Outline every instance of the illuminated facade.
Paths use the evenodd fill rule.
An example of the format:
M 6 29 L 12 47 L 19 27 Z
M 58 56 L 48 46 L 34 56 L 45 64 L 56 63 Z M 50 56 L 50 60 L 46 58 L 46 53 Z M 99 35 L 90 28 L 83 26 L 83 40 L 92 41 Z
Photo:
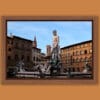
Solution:
M 86 41 L 79 43 L 75 44 L 61 48 L 61 61 L 64 68 L 65 68 L 69 67 L 73 69 L 71 70 L 77 71 L 81 71 L 84 67 L 87 62 L 92 68 L 92 40 L 88 40 L 90 41 Z

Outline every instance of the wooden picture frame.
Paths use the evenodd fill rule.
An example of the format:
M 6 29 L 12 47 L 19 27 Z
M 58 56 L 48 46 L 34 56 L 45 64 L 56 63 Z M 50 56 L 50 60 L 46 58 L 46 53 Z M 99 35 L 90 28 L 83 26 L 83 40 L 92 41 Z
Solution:
M 1 57 L 2 61 L 1 59 L 2 71 L 2 84 L 37 84 L 41 85 L 54 84 L 77 84 L 75 85 L 82 84 L 94 84 L 98 83 L 98 17 L 96 16 L 2 16 L 2 20 L 1 18 L 2 24 L 2 33 L 1 31 L 2 35 L 2 56 Z M 7 55 L 6 48 L 7 44 L 6 40 L 7 32 L 7 26 L 6 28 L 7 21 L 35 21 L 33 20 L 44 21 L 44 20 L 47 21 L 49 20 L 54 21 L 52 20 L 57 21 L 66 21 L 64 20 L 71 21 L 92 21 L 92 33 L 93 45 L 92 49 L 93 47 L 93 63 L 92 61 L 93 67 L 93 78 L 91 79 L 73 80 L 75 79 L 63 80 L 54 79 L 52 80 L 47 80 L 41 79 L 37 80 L 31 79 L 33 80 L 27 79 L 22 80 L 20 79 L 21 80 L 13 79 L 7 79 L 6 76 L 6 67 L 7 63 L 6 61 Z

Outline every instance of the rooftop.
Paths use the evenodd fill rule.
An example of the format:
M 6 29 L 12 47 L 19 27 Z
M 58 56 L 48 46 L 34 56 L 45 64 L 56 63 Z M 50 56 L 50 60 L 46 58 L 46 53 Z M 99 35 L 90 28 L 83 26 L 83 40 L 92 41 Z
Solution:
M 35 47 L 31 47 L 38 50 L 40 50 L 42 49 Z
M 78 43 L 77 43 L 67 46 L 60 48 L 63 49 L 68 48 L 79 45 L 92 42 L 92 40 L 87 40 L 89 41 L 85 41 Z
M 14 35 L 13 37 L 7 36 L 7 38 L 15 38 L 27 41 L 32 42 L 34 41 L 31 41 L 31 40 L 20 37 Z

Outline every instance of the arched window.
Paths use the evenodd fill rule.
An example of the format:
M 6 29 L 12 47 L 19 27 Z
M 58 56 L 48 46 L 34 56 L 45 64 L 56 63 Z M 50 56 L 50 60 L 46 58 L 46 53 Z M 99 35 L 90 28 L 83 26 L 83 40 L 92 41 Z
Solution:
M 30 61 L 30 57 L 28 55 L 27 57 L 27 61 Z
M 35 61 L 35 55 L 33 58 L 33 61 Z
M 11 56 L 8 56 L 8 60 L 11 60 Z
M 23 60 L 24 59 L 24 55 L 22 55 L 21 60 Z
M 84 50 L 84 53 L 87 54 L 87 50 Z
M 73 66 L 72 71 L 75 72 L 75 68 Z
M 79 62 L 79 60 L 80 59 L 76 58 L 76 62 Z
M 80 52 L 76 51 L 76 55 L 79 55 L 79 53 Z
M 11 51 L 11 48 L 9 48 L 8 51 Z
M 19 58 L 17 54 L 15 56 L 15 60 L 19 60 Z

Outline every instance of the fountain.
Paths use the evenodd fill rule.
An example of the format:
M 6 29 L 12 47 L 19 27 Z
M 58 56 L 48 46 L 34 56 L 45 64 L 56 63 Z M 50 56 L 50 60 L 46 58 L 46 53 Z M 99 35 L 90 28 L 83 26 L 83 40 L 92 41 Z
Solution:
M 43 65 L 40 63 L 39 62 L 36 66 L 32 66 L 37 70 L 32 72 L 24 71 L 26 70 L 22 67 L 25 65 L 23 61 L 19 61 L 18 66 L 19 72 L 18 70 L 17 76 L 20 77 L 26 77 L 24 76 L 28 77 L 32 76 L 31 77 L 43 78 L 47 76 L 45 75 L 54 76 L 60 75 L 61 70 L 60 72 L 61 67 L 60 58 L 60 52 L 59 39 L 59 35 L 58 37 L 57 33 L 55 29 L 53 32 L 53 39 L 52 48 L 50 61 L 46 63 Z

